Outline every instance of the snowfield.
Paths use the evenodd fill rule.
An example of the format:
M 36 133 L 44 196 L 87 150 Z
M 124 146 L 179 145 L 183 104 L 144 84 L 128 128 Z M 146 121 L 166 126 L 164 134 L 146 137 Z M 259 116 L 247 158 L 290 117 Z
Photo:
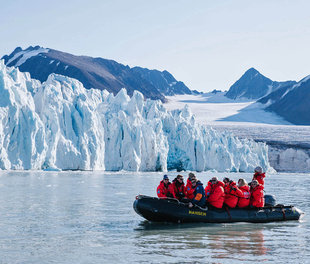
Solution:
M 213 128 L 217 131 L 229 131 L 241 138 L 250 138 L 260 142 L 267 142 L 269 149 L 268 153 L 270 165 L 278 171 L 293 172 L 310 172 L 310 126 L 299 126 L 293 125 L 274 113 L 265 111 L 263 105 L 252 101 L 242 100 L 232 100 L 224 96 L 224 92 L 217 93 L 209 93 L 198 95 L 181 95 L 168 97 L 168 103 L 164 106 L 170 110 L 176 109 L 187 105 L 195 116 L 197 121 L 201 124 L 207 125 Z
M 168 101 L 164 106 L 169 110 L 177 109 L 188 105 L 195 118 L 198 123 L 210 126 L 220 131 L 227 130 L 231 131 L 237 136 L 244 138 L 244 137 L 262 141 L 279 141 L 288 144 L 310 144 L 310 127 L 293 125 L 281 117 L 274 113 L 265 111 L 263 105 L 254 101 L 243 100 L 232 100 L 224 96 L 225 92 L 219 92 L 215 94 L 209 93 L 198 95 L 180 95 L 167 97 Z
M 182 170 L 204 171 L 208 170 L 252 172 L 255 166 L 260 165 L 266 170 L 272 170 L 268 161 L 268 149 L 265 143 L 258 143 L 252 140 L 236 138 L 227 132 L 219 132 L 198 123 L 187 106 L 179 110 L 168 111 L 160 101 L 144 100 L 143 95 L 136 91 L 130 99 L 124 88 L 115 96 L 107 92 L 94 89 L 86 90 L 78 80 L 55 74 L 51 74 L 46 82 L 42 83 L 32 79 L 28 73 L 22 73 L 16 68 L 7 67 L 0 60 L 0 143 L 2 147 L 0 151 L 0 169 L 7 169 L 66 170 L 151 171 Z
M 213 125 L 219 124 L 228 126 L 235 125 L 241 125 L 245 123 L 249 126 L 256 126 L 259 124 L 286 125 L 290 125 L 290 123 L 274 113 L 268 112 L 264 110 L 264 105 L 260 103 L 255 103 L 255 101 L 243 100 L 233 100 L 224 96 L 225 92 L 219 92 L 215 94 L 209 93 L 198 95 L 180 95 L 167 97 L 168 103 L 164 106 L 169 110 L 180 108 L 183 108 L 186 104 L 190 106 L 191 111 L 195 114 L 197 121 L 202 124 Z

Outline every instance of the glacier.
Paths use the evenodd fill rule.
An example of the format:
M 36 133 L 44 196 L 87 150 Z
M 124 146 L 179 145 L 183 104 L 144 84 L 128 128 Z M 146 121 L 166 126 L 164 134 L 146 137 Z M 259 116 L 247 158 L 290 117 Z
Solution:
M 45 83 L 30 78 L 30 74 L 20 72 L 17 68 L 5 66 L 4 61 L 0 61 L 0 169 L 7 170 L 63 170 L 152 171 L 183 170 L 204 171 L 208 170 L 242 172 L 251 172 L 258 164 L 266 170 L 272 170 L 268 161 L 268 148 L 266 144 L 246 139 L 240 139 L 227 132 L 218 132 L 209 127 L 198 124 L 187 106 L 182 109 L 168 111 L 160 101 L 146 100 L 140 92 L 135 91 L 131 99 L 123 88 L 117 95 L 96 89 L 85 89 L 81 83 L 74 79 L 52 73 Z

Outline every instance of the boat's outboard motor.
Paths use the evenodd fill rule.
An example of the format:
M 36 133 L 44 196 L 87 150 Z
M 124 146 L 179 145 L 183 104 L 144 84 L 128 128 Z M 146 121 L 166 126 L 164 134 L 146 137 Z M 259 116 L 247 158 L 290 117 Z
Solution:
M 266 206 L 275 206 L 276 204 L 276 199 L 274 195 L 264 195 L 265 205 Z

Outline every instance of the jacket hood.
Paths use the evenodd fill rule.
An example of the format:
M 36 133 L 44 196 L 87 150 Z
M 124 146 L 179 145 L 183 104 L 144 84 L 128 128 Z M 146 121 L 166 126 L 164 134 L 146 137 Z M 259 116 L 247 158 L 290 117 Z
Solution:
M 165 185 L 164 181 L 163 180 L 159 183 L 162 185 Z M 167 185 L 170 185 L 171 183 L 172 182 L 168 182 Z
M 232 181 L 231 180 L 230 185 L 235 186 L 236 184 L 236 182 Z
M 253 189 L 254 190 L 263 190 L 264 188 L 264 186 L 260 184 Z
M 177 179 L 177 176 L 173 181 L 174 184 L 175 182 L 175 185 L 179 186 L 184 185 L 184 180 L 181 184 Z
M 203 185 L 200 181 L 199 179 L 196 183 L 196 185 Z
M 237 188 L 241 189 L 239 190 L 249 191 L 250 189 L 251 188 L 247 185 L 245 185 Z
M 222 181 L 218 181 L 216 185 L 218 185 L 222 187 L 226 186 L 225 185 Z
M 209 180 L 208 185 L 211 186 L 219 186 L 224 187 L 225 185 L 222 181 L 218 181 L 216 184 L 212 184 Z

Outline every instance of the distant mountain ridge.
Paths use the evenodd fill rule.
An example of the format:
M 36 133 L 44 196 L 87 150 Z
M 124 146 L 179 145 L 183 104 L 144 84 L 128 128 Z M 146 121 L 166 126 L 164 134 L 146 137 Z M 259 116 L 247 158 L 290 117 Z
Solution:
M 284 86 L 296 84 L 296 81 L 277 82 L 270 79 L 261 74 L 260 72 L 253 68 L 251 68 L 245 72 L 240 79 L 235 82 L 230 88 L 226 95 L 228 98 L 233 99 L 243 98 L 254 99 L 258 99 L 269 94 L 274 91 Z
M 102 90 L 105 89 L 110 92 L 116 94 L 124 87 L 127 91 L 128 95 L 132 95 L 134 90 L 138 90 L 147 98 L 165 101 L 165 95 L 184 94 L 191 94 L 192 92 L 183 82 L 179 82 L 167 71 L 160 72 L 160 71 L 137 67 L 131 68 L 115 61 L 101 58 L 95 58 L 87 56 L 78 56 L 52 49 L 43 48 L 39 46 L 31 46 L 24 50 L 18 46 L 10 55 L 3 56 L 6 65 L 9 66 L 19 67 L 19 70 L 23 72 L 29 72 L 32 78 L 40 80 L 41 82 L 46 81 L 48 76 L 52 73 L 56 73 L 76 79 L 83 83 L 84 87 L 88 89 L 93 88 Z
M 266 104 L 266 110 L 275 112 L 276 113 L 283 117 L 288 121 L 294 124 L 301 125 L 310 125 L 310 75 L 309 75 L 294 85 L 288 85 L 283 87 L 263 98 L 257 101 L 261 103 Z
M 294 81 L 279 82 L 273 81 L 260 73 L 255 68 L 251 68 L 245 72 L 240 79 L 233 84 L 225 96 L 231 99 L 235 99 L 244 98 L 258 100 L 259 103 L 265 104 L 265 109 L 268 111 L 274 112 L 282 117 L 291 123 L 299 125 L 310 125 L 310 75 L 298 82 Z
M 166 95 L 185 94 L 191 94 L 192 92 L 183 82 L 179 81 L 176 80 L 169 72 L 165 70 L 161 72 L 157 70 L 151 70 L 144 68 L 139 67 L 135 67 L 131 69 L 137 73 L 141 75 L 142 77 L 143 78 L 147 80 L 153 85 L 162 93 Z

